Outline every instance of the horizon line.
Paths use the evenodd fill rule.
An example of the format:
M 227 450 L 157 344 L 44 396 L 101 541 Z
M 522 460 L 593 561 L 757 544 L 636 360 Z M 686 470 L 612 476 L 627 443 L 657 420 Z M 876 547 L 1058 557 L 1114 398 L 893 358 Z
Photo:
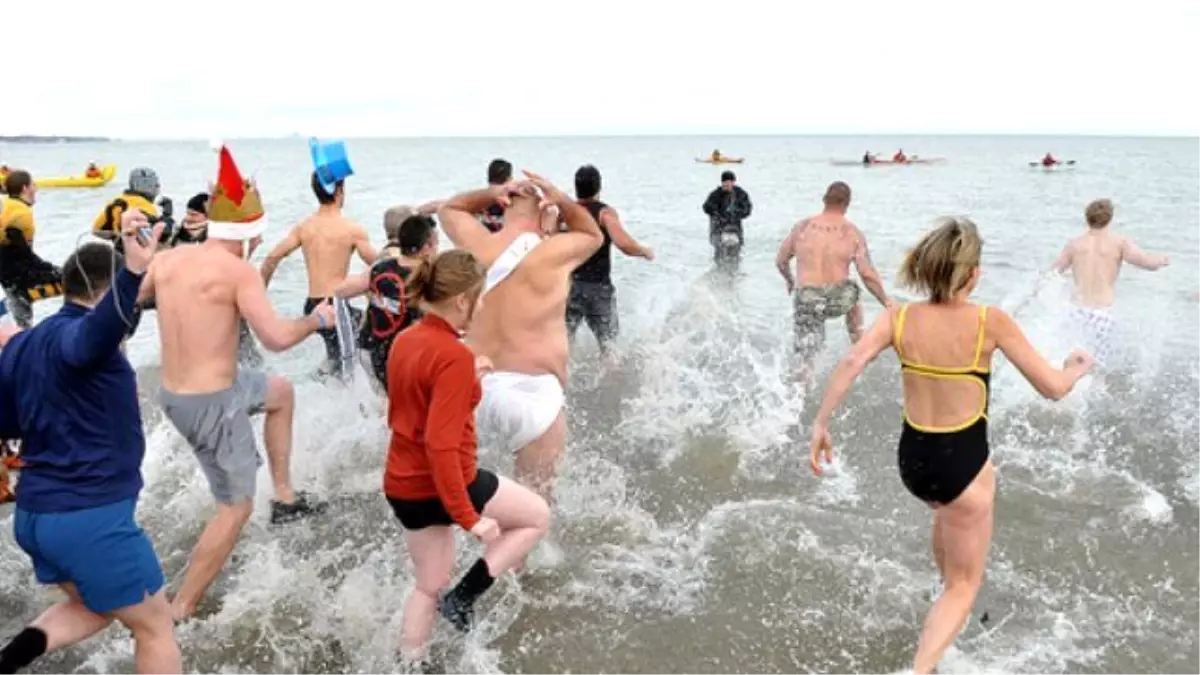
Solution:
M 1071 133 L 1040 131 L 1036 132 L 1014 131 L 928 132 L 911 131 L 897 132 L 742 132 L 638 132 L 518 134 L 506 135 L 490 134 L 420 135 L 366 135 L 352 134 L 338 135 L 293 133 L 267 136 L 249 135 L 222 136 L 220 140 L 253 141 L 296 140 L 313 137 L 352 140 L 503 140 L 546 139 L 666 138 L 906 138 L 912 137 L 1015 138 L 1035 138 L 1052 137 L 1067 138 L 1190 139 L 1200 139 L 1200 135 L 1173 133 L 1145 133 L 1111 132 Z M 0 143 L 23 144 L 39 140 L 71 142 L 209 142 L 212 138 L 197 136 L 107 136 L 95 134 L 9 134 L 0 137 Z

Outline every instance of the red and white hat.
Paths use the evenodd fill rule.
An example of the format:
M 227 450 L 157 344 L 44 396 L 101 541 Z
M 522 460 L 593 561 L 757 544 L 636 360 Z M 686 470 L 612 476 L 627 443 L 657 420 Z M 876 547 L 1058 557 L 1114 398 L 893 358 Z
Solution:
M 268 224 L 259 192 L 253 182 L 242 177 L 227 147 L 221 144 L 219 151 L 219 163 L 217 179 L 208 204 L 208 238 L 231 241 L 245 241 L 263 235 Z

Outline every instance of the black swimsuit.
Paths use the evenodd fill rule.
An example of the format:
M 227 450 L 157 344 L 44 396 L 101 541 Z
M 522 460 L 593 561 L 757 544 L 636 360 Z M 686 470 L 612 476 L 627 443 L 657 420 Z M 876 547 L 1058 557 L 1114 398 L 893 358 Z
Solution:
M 980 411 L 963 423 L 952 427 L 931 427 L 914 424 L 905 410 L 903 429 L 898 448 L 898 461 L 901 478 L 907 489 L 916 497 L 927 502 L 944 505 L 952 502 L 966 490 L 986 464 L 990 455 L 987 432 L 987 416 L 990 387 L 990 370 L 979 366 L 986 323 L 986 306 L 979 307 L 979 330 L 974 361 L 969 367 L 944 367 L 919 364 L 905 360 L 900 346 L 908 305 L 901 307 L 896 326 L 894 345 L 904 371 L 915 375 L 946 380 L 978 382 L 983 392 Z

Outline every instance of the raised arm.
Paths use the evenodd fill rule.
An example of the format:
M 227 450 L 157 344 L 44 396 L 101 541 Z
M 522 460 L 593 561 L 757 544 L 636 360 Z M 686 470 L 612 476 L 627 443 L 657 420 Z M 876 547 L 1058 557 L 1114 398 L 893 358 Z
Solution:
M 644 258 L 649 261 L 654 261 L 654 254 L 653 250 L 637 242 L 624 228 L 618 213 L 610 207 L 600 211 L 600 224 L 608 233 L 614 245 L 625 255 Z
M 995 340 L 997 346 L 1041 396 L 1053 400 L 1060 400 L 1072 390 L 1075 384 L 1091 367 L 1091 359 L 1080 353 L 1074 353 L 1069 357 L 1062 370 L 1055 368 L 1039 354 L 1029 342 L 1023 332 L 1007 313 L 995 307 L 989 307 L 987 318 L 987 329 Z
M 858 228 L 854 227 L 853 232 L 857 239 L 857 244 L 853 260 L 857 271 L 864 284 L 876 299 L 885 307 L 890 306 L 890 301 L 888 297 L 881 278 L 870 257 L 866 238 Z
M 558 208 L 567 228 L 566 232 L 548 238 L 540 247 L 551 264 L 565 266 L 573 270 L 587 260 L 604 243 L 603 235 L 598 224 L 585 207 L 581 205 L 543 178 L 526 170 L 529 180 L 542 191 L 544 198 Z
M 296 319 L 282 319 L 276 313 L 268 298 L 264 284 L 252 267 L 247 264 L 237 266 L 237 290 L 236 301 L 238 309 L 265 348 L 273 352 L 280 352 L 290 348 L 306 338 L 322 326 L 318 313 L 320 309 L 309 315 Z
M 1124 261 L 1142 269 L 1154 271 L 1163 268 L 1169 264 L 1169 259 L 1166 255 L 1156 254 L 1149 254 L 1140 249 L 1136 243 L 1129 239 L 1122 239 L 1122 257 Z
M 421 205 L 416 209 L 416 214 L 420 215 L 429 216 L 435 215 L 446 200 L 433 200 Z
M 489 235 L 489 230 L 478 220 L 478 215 L 482 213 L 497 200 L 501 186 L 459 194 L 442 203 L 437 212 L 442 228 L 455 246 L 471 251 L 476 250 L 479 243 Z
M 791 261 L 794 257 L 794 244 L 796 237 L 800 235 L 808 223 L 807 218 L 792 228 L 782 242 L 776 257 L 776 267 L 786 283 L 788 293 L 791 294 L 795 288 L 795 279 L 791 269 Z
M 475 362 L 470 352 L 464 350 L 438 372 L 433 385 L 425 431 L 425 443 L 431 466 L 433 480 L 440 500 L 453 520 L 469 532 L 480 520 L 480 515 L 473 506 L 462 473 L 460 458 L 465 426 L 473 416 L 471 399 L 475 377 Z
M 377 250 L 371 243 L 365 229 L 357 225 L 354 241 L 354 250 L 362 261 L 368 266 L 372 265 L 378 260 L 379 254 Z
M 261 277 L 264 288 L 268 287 L 279 264 L 301 246 L 298 228 L 293 228 L 286 237 L 269 252 L 261 266 Z

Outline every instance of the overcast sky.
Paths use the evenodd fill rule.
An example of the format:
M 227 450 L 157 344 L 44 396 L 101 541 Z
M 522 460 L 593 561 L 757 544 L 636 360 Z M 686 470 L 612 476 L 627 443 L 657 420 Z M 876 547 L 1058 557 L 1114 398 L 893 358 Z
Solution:
M 8 82 L 0 102 L 0 134 L 101 135 L 128 138 L 196 138 L 304 135 L 348 136 L 569 135 L 684 133 L 1075 133 L 1171 135 L 1200 135 L 1200 110 L 1196 96 L 1196 64 L 1200 62 L 1200 2 L 1153 0 L 1094 2 L 1043 0 L 1036 2 L 731 0 L 726 2 L 631 0 L 488 2 L 469 0 L 266 2 L 260 0 L 48 0 L 23 3 L 0 22 L 0 49 Z

